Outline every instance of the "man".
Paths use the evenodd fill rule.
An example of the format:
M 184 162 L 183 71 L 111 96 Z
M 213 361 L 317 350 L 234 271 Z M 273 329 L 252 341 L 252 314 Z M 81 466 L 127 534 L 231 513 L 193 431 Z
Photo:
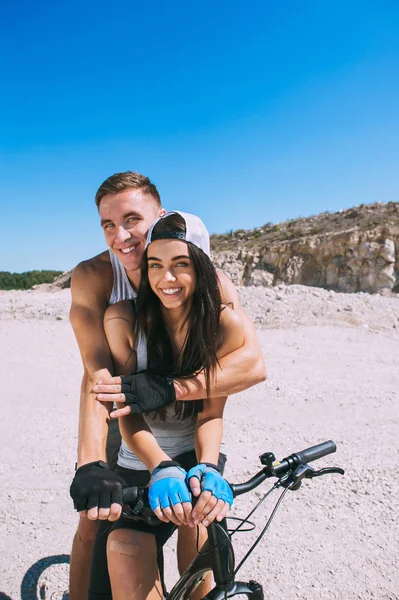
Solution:
M 96 201 L 106 242 L 110 250 L 78 265 L 74 271 L 71 284 L 72 298 L 70 318 L 80 350 L 84 369 L 81 390 L 77 468 L 99 461 L 106 461 L 106 446 L 109 418 L 108 408 L 97 401 L 93 388 L 99 380 L 109 379 L 113 372 L 113 365 L 103 326 L 104 313 L 108 305 L 124 299 L 134 299 L 140 282 L 140 264 L 144 249 L 147 231 L 152 223 L 166 211 L 162 207 L 158 191 L 148 178 L 137 173 L 127 172 L 111 176 L 101 185 L 96 195 Z M 212 395 L 219 397 L 239 392 L 265 379 L 265 368 L 253 325 L 240 307 L 237 293 L 228 276 L 218 273 L 223 304 L 231 303 L 240 314 L 245 324 L 245 339 L 243 347 L 221 360 L 217 375 L 217 384 L 212 389 Z M 82 513 L 72 546 L 70 573 L 70 600 L 82 600 L 87 598 L 91 558 L 98 519 L 114 521 L 120 516 L 120 502 L 114 502 L 110 491 L 107 501 L 103 501 L 115 479 L 110 469 L 96 469 L 94 476 L 96 492 L 101 499 L 101 507 L 95 506 Z M 173 381 L 177 399 L 191 400 L 203 398 L 206 393 L 203 374 L 193 378 Z M 179 569 L 185 569 L 194 550 L 187 552 L 187 546 L 196 542 L 194 536 L 179 528 L 178 553 Z M 118 437 L 114 448 L 120 446 Z

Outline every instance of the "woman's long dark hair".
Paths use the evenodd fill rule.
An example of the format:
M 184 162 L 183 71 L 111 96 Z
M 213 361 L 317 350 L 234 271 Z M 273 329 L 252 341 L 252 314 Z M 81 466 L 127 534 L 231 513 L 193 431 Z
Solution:
M 167 333 L 161 310 L 161 301 L 151 289 L 148 276 L 147 250 L 144 254 L 141 267 L 141 279 L 136 306 L 135 339 L 144 335 L 147 343 L 148 368 L 176 378 L 191 377 L 202 371 L 205 376 L 207 397 L 209 397 L 211 384 L 218 362 L 217 351 L 221 344 L 221 330 L 220 325 L 221 299 L 216 271 L 209 257 L 195 245 L 187 242 L 189 255 L 196 273 L 196 288 L 192 297 L 192 304 L 187 320 L 188 329 L 184 343 L 177 360 L 174 360 L 171 343 Z M 175 213 L 158 221 L 153 231 L 154 234 L 173 231 L 185 231 L 185 221 L 181 215 Z M 175 404 L 177 417 L 184 419 L 195 415 L 202 410 L 202 401 L 180 401 Z M 160 411 L 162 418 L 165 418 L 165 408 Z

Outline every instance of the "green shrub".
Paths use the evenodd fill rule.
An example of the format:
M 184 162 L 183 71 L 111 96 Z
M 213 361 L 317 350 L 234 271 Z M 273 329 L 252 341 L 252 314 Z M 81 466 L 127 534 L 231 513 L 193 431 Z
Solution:
M 32 271 L 21 273 L 0 272 L 0 290 L 25 290 L 29 289 L 34 285 L 45 283 L 52 283 L 54 279 L 63 273 L 62 271 L 44 270 L 42 271 Z

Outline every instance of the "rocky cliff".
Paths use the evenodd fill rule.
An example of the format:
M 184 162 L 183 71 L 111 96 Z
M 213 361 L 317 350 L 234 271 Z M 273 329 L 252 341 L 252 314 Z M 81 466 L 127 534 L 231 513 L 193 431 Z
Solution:
M 270 224 L 251 230 L 242 230 L 223 235 L 213 235 L 210 240 L 214 263 L 229 274 L 237 285 L 274 286 L 282 283 L 314 286 L 342 292 L 399 292 L 399 203 L 389 202 L 364 205 L 334 213 L 323 213 L 314 217 L 296 219 L 275 225 Z
M 399 292 L 399 203 L 389 202 L 359 206 L 334 213 L 322 213 L 313 217 L 296 219 L 277 224 L 269 223 L 256 229 L 233 231 L 227 234 L 211 236 L 211 250 L 215 265 L 230 275 L 236 285 L 251 286 L 273 286 L 281 284 L 297 284 L 319 287 L 340 292 Z M 44 284 L 39 287 L 51 290 L 69 287 L 71 271 L 62 275 L 51 284 Z

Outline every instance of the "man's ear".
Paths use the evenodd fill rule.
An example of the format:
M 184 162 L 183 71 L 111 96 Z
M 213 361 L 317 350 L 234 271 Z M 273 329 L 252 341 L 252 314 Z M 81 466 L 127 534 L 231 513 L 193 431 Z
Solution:
M 160 217 L 164 216 L 167 212 L 168 211 L 164 208 L 161 208 L 158 215 Z

